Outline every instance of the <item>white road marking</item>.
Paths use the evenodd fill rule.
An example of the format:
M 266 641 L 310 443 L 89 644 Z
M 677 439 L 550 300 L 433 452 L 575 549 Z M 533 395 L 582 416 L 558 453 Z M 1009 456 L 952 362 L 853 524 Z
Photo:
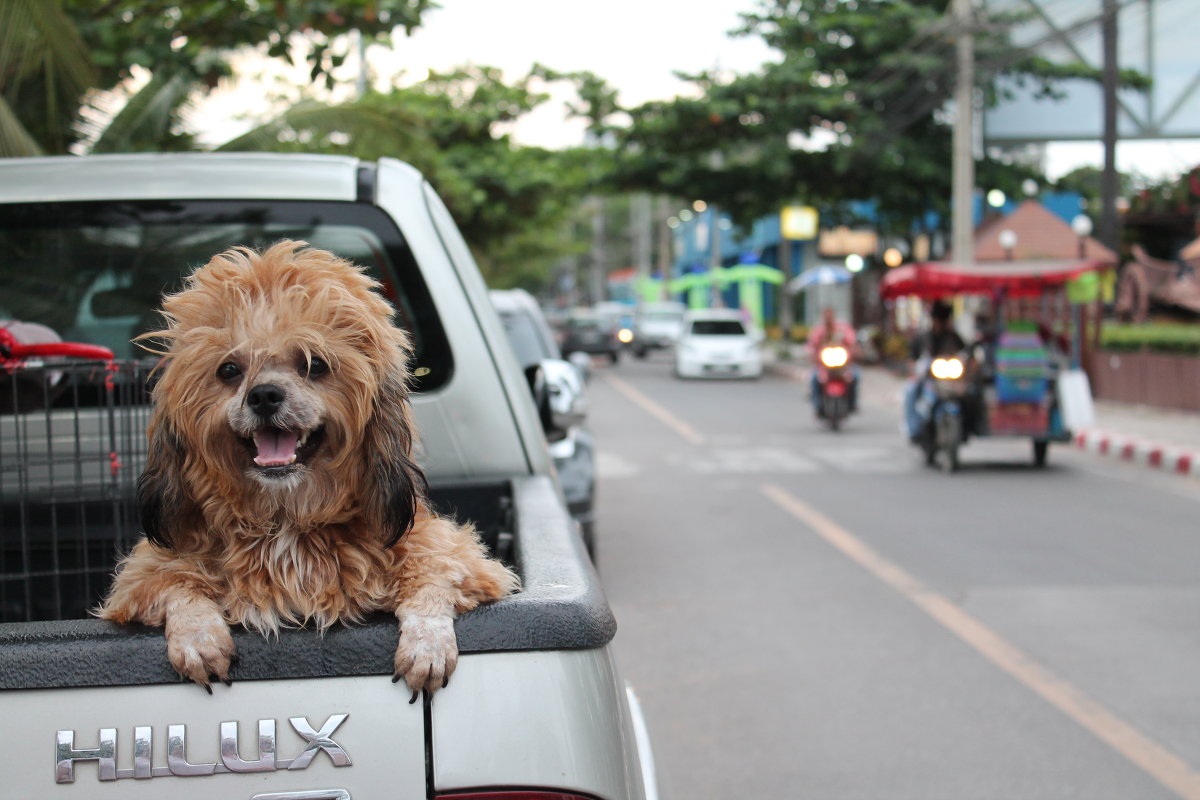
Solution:
M 610 374 L 604 374 L 602 378 L 629 399 L 665 424 L 687 441 L 694 445 L 704 444 L 705 440 L 703 436 L 691 426 L 651 399 L 622 379 Z
M 775 447 L 748 447 L 744 448 L 712 448 L 701 454 L 669 455 L 665 458 L 671 465 L 702 474 L 811 473 L 815 473 L 823 469 L 819 463 L 803 456 L 793 450 Z
M 916 578 L 806 503 L 779 487 L 768 484 L 761 488 L 763 494 L 873 576 L 895 590 L 992 663 L 1065 714 L 1125 758 L 1184 800 L 1200 800 L 1200 774 L 1187 762 L 1116 715 L 942 595 L 925 586 Z
M 617 454 L 602 450 L 597 450 L 595 463 L 597 477 L 601 479 L 617 479 L 635 477 L 641 473 L 641 467 Z

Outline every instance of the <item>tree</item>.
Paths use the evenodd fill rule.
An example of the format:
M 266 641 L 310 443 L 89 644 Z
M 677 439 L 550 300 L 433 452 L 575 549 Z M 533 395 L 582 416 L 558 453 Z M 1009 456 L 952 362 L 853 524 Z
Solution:
M 633 123 L 618 133 L 623 157 L 614 178 L 619 186 L 714 201 L 743 224 L 798 198 L 831 206 L 853 199 L 874 199 L 884 220 L 897 230 L 909 230 L 929 211 L 948 212 L 950 169 L 950 126 L 943 113 L 952 95 L 955 30 L 942 0 L 763 0 L 756 11 L 743 15 L 742 35 L 760 35 L 780 57 L 752 74 L 729 77 L 710 72 L 690 76 L 701 97 L 648 103 L 628 111 Z M 997 79 L 1003 75 L 1036 82 L 1040 92 L 1053 94 L 1056 80 L 1068 77 L 1099 77 L 1098 72 L 1079 64 L 1055 65 L 1011 44 L 1007 33 L 1017 16 L 993 14 L 980 18 L 975 31 L 978 76 L 985 99 L 992 103 L 1001 95 Z M 1000 163 L 984 163 L 991 180 L 1016 186 L 1030 171 Z M 1127 84 L 1137 82 L 1136 76 L 1126 74 Z
M 171 141 L 175 113 L 190 92 L 211 90 L 228 70 L 227 55 L 242 47 L 261 47 L 268 57 L 290 58 L 298 36 L 310 45 L 303 51 L 313 82 L 332 82 L 332 73 L 346 58 L 346 44 L 336 37 L 353 30 L 370 39 L 385 37 L 398 27 L 410 33 L 433 3 L 429 0 L 288 0 L 267 3 L 250 0 L 102 0 L 6 0 L 0 4 L 0 156 L 66 152 L 87 132 L 82 113 L 93 92 L 114 89 L 138 67 L 153 73 L 139 112 L 125 120 L 122 146 L 112 143 L 114 149 L 128 149 L 129 142 L 139 143 L 135 149 L 177 149 Z
M 436 186 L 471 247 L 489 284 L 497 288 L 521 287 L 537 290 L 545 285 L 554 261 L 580 249 L 568 227 L 581 199 L 599 178 L 603 163 L 598 153 L 583 148 L 554 151 L 516 145 L 507 130 L 512 123 L 547 100 L 547 96 L 531 89 L 532 75 L 507 85 L 496 68 L 472 67 L 432 75 L 422 83 L 381 93 L 372 92 L 354 101 L 333 105 L 310 101 L 296 105 L 269 122 L 217 149 L 321 152 L 348 155 L 369 160 L 390 156 L 412 163 Z
M 1101 186 L 1103 171 L 1100 167 L 1082 166 L 1060 177 L 1056 183 L 1056 187 L 1063 191 L 1073 191 L 1079 193 L 1094 213 L 1099 213 L 1101 200 Z M 1132 176 L 1124 173 L 1118 173 L 1118 196 L 1129 198 L 1138 187 L 1140 182 L 1136 181 Z

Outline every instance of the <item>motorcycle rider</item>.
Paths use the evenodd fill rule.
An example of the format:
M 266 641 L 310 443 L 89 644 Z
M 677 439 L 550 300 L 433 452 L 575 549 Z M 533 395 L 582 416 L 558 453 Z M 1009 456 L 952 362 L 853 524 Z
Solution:
M 819 375 L 820 371 L 820 353 L 823 347 L 835 345 L 845 347 L 849 354 L 851 360 L 848 366 L 849 380 L 849 389 L 847 399 L 850 411 L 857 411 L 857 390 L 859 382 L 859 371 L 853 360 L 856 353 L 856 331 L 850 324 L 837 320 L 835 310 L 830 306 L 825 306 L 822 310 L 822 319 L 810 330 L 807 342 L 810 357 L 814 366 L 810 380 L 810 396 L 818 416 L 822 414 L 821 391 Z
M 916 408 L 917 400 L 928 377 L 927 368 L 929 361 L 935 358 L 955 355 L 965 349 L 965 343 L 952 324 L 953 311 L 950 305 L 941 300 L 935 300 L 930 309 L 930 328 L 915 338 L 912 344 L 911 356 L 916 365 L 905 391 L 904 405 L 907 431 L 911 440 L 916 441 L 920 436 L 921 420 Z

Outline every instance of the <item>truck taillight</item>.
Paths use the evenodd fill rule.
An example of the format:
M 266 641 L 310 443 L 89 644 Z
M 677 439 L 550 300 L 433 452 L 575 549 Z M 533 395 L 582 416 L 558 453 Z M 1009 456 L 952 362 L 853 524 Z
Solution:
M 506 790 L 494 790 L 459 792 L 435 795 L 437 800 L 593 800 L 585 795 L 552 791 L 504 789 Z

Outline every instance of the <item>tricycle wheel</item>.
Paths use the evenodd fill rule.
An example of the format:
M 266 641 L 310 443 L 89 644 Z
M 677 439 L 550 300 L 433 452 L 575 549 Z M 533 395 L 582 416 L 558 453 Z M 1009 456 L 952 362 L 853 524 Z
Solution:
M 943 470 L 948 473 L 953 473 L 958 471 L 959 465 L 959 449 L 957 445 L 952 445 L 944 449 L 944 458 L 941 465 Z
M 1049 442 L 1044 440 L 1034 440 L 1033 445 L 1033 451 L 1034 463 L 1036 467 L 1045 467 L 1047 460 Z

